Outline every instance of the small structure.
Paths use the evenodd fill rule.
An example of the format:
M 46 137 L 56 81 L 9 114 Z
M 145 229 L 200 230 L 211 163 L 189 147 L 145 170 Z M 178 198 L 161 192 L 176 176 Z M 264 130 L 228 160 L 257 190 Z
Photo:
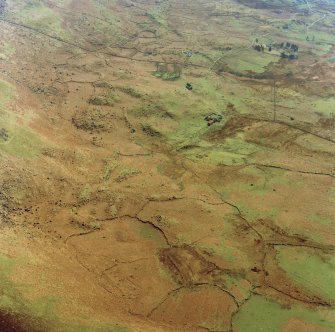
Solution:
M 218 123 L 221 122 L 222 118 L 223 118 L 222 115 L 215 113 L 211 113 L 207 115 L 204 118 L 204 119 L 207 123 L 208 126 L 210 126 L 214 124 L 214 123 Z
M 192 58 L 193 53 L 191 51 L 187 51 L 186 54 L 186 56 L 190 58 L 191 56 Z
M 187 87 L 185 88 L 189 90 L 189 91 L 193 90 L 193 86 L 189 83 L 187 83 L 185 87 Z

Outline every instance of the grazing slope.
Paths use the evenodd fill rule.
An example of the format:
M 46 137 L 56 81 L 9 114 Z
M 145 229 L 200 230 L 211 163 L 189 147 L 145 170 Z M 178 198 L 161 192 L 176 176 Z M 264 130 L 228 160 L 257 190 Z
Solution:
M 113 332 L 147 331 L 280 332 L 334 332 L 335 280 L 334 242 L 335 236 L 335 88 L 335 1 L 255 1 L 233 0 L 216 1 L 136 0 L 0 0 L 0 211 L 0 331 Z

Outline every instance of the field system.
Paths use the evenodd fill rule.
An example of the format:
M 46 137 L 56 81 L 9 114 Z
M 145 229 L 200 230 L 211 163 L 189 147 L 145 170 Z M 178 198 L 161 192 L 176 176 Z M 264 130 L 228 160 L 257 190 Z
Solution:
M 196 332 L 335 332 L 335 2 L 331 0 L 223 0 L 191 1 L 163 0 L 0 0 L 0 332 L 129 332 L 133 331 Z

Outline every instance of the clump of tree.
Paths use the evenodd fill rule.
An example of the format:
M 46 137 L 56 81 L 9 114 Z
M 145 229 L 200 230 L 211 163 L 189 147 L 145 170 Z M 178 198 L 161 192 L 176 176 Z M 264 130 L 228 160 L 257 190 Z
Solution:
M 284 43 L 283 41 L 280 45 L 280 48 L 286 50 L 292 51 L 294 52 L 298 52 L 299 48 L 297 45 L 289 42 Z
M 180 78 L 182 73 L 182 65 L 179 64 L 174 62 L 175 63 L 169 64 L 171 63 L 161 63 L 157 62 L 156 65 L 156 71 L 154 74 L 155 76 L 160 78 L 164 80 L 175 80 Z
M 260 43 L 258 38 L 256 38 L 255 42 L 254 49 L 259 52 L 264 52 L 264 51 L 266 47 L 266 45 L 261 43 Z
M 299 57 L 295 54 L 288 54 L 284 52 L 283 51 L 280 55 L 281 58 L 293 60 L 298 58 Z
M 299 47 L 295 44 L 288 42 L 284 43 L 282 43 L 283 45 L 281 55 L 280 54 L 281 58 L 285 58 L 288 59 L 293 60 L 298 58 L 298 55 Z
M 256 44 L 254 47 L 255 50 L 259 52 L 264 52 L 265 48 L 264 45 L 262 45 Z
M 279 44 L 273 44 L 272 47 L 278 49 L 276 50 L 280 51 L 280 56 L 281 58 L 293 60 L 298 58 L 299 46 L 293 43 L 286 41 L 288 42 L 282 42 Z

